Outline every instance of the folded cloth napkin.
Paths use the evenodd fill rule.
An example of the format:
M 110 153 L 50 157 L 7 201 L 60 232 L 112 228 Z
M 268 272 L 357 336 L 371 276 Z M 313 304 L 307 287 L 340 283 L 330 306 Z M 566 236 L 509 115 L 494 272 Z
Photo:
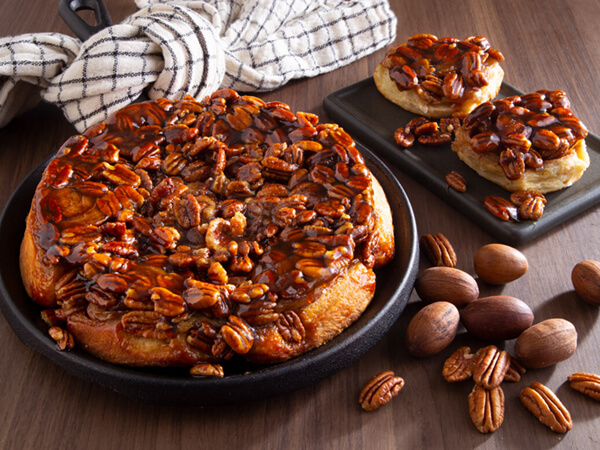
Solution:
M 201 98 L 219 88 L 231 88 L 241 92 L 256 92 L 272 90 L 294 79 L 313 76 L 336 69 L 390 44 L 395 39 L 396 19 L 386 0 L 219 0 L 185 1 L 136 0 L 138 11 L 124 21 L 100 31 L 84 42 L 59 33 L 40 33 L 0 38 L 0 127 L 41 99 L 60 107 L 69 121 L 80 131 L 107 118 L 111 113 L 136 100 L 144 91 L 150 99 L 162 97 L 181 98 L 186 94 Z

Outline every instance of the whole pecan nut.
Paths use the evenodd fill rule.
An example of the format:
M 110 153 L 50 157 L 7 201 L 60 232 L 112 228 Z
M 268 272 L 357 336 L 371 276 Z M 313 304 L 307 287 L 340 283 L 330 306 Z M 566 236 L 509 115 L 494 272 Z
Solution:
M 525 388 L 520 392 L 519 397 L 522 404 L 542 423 L 548 427 L 553 431 L 559 433 L 565 433 L 571 429 L 573 424 L 570 413 L 558 398 L 553 391 L 544 385 L 538 382 L 533 382 L 530 386 Z
M 505 398 L 503 390 L 498 386 L 491 389 L 486 389 L 479 385 L 475 385 L 468 398 L 470 416 L 474 425 L 482 433 L 488 433 L 496 431 L 500 427 L 504 420 L 505 402 Z
M 366 411 L 372 411 L 386 404 L 401 391 L 405 383 L 403 378 L 395 376 L 392 371 L 384 371 L 377 375 L 366 384 L 359 395 L 359 402 L 362 408 Z
M 437 233 L 436 235 L 428 234 L 423 235 L 420 240 L 421 247 L 423 251 L 432 264 L 438 266 L 455 267 L 457 263 L 457 257 L 453 247 L 448 239 L 441 233 Z
M 567 378 L 570 383 L 570 387 L 575 390 L 584 394 L 597 401 L 600 401 L 600 376 L 595 374 L 582 372 L 572 374 Z

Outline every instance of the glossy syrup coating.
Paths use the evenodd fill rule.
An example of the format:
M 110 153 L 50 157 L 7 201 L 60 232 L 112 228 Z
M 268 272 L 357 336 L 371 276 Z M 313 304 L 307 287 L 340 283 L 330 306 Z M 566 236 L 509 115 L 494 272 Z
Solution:
M 464 120 L 464 128 L 468 131 L 471 147 L 476 153 L 485 153 L 492 152 L 498 155 L 498 162 L 509 180 L 516 180 L 522 177 L 527 168 L 540 169 L 546 161 L 558 159 L 570 153 L 576 144 L 585 138 L 588 132 L 584 124 L 570 111 L 570 103 L 564 91 L 537 90 L 536 92 L 519 96 L 515 96 L 484 103 L 470 113 Z
M 443 99 L 455 103 L 462 103 L 468 101 L 474 92 L 488 85 L 489 81 L 485 72 L 485 68 L 504 60 L 503 55 L 497 50 L 491 47 L 487 39 L 482 36 L 474 36 L 461 40 L 451 37 L 439 38 L 430 34 L 420 34 L 409 37 L 408 41 L 389 50 L 382 63 L 400 91 L 415 89 L 421 98 L 430 103 L 439 103 Z
M 380 245 L 371 174 L 351 138 L 335 124 L 319 124 L 316 115 L 291 112 L 287 105 L 223 90 L 198 102 L 188 97 L 180 101 L 160 100 L 131 105 L 65 143 L 45 171 L 34 198 L 23 248 L 39 250 L 21 252 L 24 281 L 34 300 L 53 309 L 52 317 L 86 341 L 84 327 L 105 326 L 129 344 L 127 357 L 100 348 L 100 357 L 127 364 L 144 365 L 143 356 L 132 342 L 139 338 L 177 342 L 179 357 L 168 354 L 147 364 L 176 365 L 218 361 L 251 352 L 263 326 L 277 329 L 279 339 L 298 345 L 281 356 L 274 347 L 272 360 L 284 359 L 321 343 L 309 340 L 310 328 L 301 313 L 333 279 L 360 264 L 366 272 L 392 258 L 394 244 Z M 45 271 L 55 286 L 51 293 L 28 282 L 26 254 L 39 254 L 37 272 Z M 363 288 L 372 298 L 374 286 L 368 275 Z M 338 332 L 349 324 L 342 320 Z

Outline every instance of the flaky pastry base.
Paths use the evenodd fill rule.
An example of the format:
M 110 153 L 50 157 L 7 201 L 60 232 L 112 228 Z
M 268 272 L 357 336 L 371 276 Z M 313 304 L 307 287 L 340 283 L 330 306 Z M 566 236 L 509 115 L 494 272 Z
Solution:
M 589 165 L 590 161 L 584 140 L 579 140 L 568 154 L 562 157 L 550 160 L 545 160 L 542 167 L 538 169 L 527 168 L 523 176 L 516 180 L 511 180 L 506 177 L 504 171 L 498 163 L 499 156 L 495 152 L 479 153 L 474 151 L 471 146 L 468 132 L 462 127 L 457 130 L 452 146 L 452 150 L 457 153 L 460 159 L 484 178 L 512 192 L 519 191 L 536 190 L 543 194 L 563 189 L 574 184 L 582 175 Z
M 418 95 L 415 88 L 404 91 L 400 90 L 390 76 L 389 71 L 380 63 L 376 68 L 373 77 L 377 88 L 382 95 L 388 100 L 408 111 L 418 115 L 430 118 L 441 118 L 453 116 L 464 117 L 479 105 L 496 97 L 500 89 L 503 80 L 504 72 L 499 63 L 495 62 L 482 68 L 490 83 L 478 90 L 474 90 L 469 98 L 459 103 L 452 103 L 449 99 L 445 98 L 438 104 L 427 103 L 423 98 Z

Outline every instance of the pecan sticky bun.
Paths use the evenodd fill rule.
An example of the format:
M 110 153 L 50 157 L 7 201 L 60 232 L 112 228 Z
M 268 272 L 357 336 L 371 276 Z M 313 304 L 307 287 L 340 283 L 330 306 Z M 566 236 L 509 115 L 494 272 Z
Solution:
M 464 162 L 485 178 L 510 191 L 537 191 L 543 194 L 570 186 L 580 178 L 590 162 L 585 143 L 588 132 L 585 126 L 570 110 L 570 103 L 565 93 L 559 90 L 539 90 L 532 93 L 506 98 L 484 103 L 470 113 L 456 133 L 452 148 Z
M 391 212 L 382 188 L 370 172 L 351 138 L 337 125 L 319 123 L 315 114 L 292 113 L 287 105 L 221 90 L 199 102 L 189 97 L 178 101 L 162 99 L 128 106 L 103 122 L 68 140 L 49 163 L 34 196 L 21 249 L 21 272 L 28 294 L 44 308 L 42 314 L 62 348 L 79 347 L 109 362 L 137 366 L 193 366 L 192 374 L 223 376 L 221 362 L 237 354 L 260 364 L 287 360 L 329 341 L 359 317 L 372 299 L 375 288 L 374 269 L 393 258 L 394 242 Z
M 480 104 L 496 97 L 502 83 L 504 73 L 499 63 L 505 59 L 498 50 L 491 47 L 487 39 L 482 36 L 474 36 L 461 40 L 451 37 L 439 38 L 430 34 L 418 34 L 409 38 L 407 42 L 390 49 L 381 63 L 377 66 L 373 76 L 378 90 L 390 101 L 413 113 L 430 118 L 448 117 L 452 115 L 463 117 Z

